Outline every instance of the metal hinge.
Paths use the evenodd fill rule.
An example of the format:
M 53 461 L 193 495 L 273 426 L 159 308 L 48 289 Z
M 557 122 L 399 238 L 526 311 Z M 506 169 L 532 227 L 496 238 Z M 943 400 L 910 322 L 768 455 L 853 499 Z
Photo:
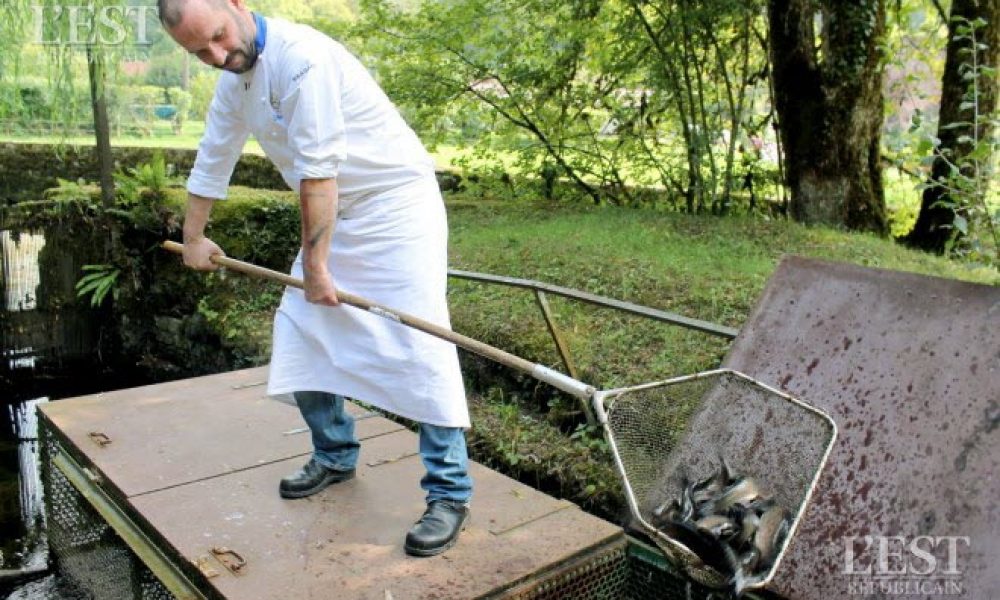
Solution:
M 99 446 L 102 447 L 106 446 L 112 443 L 112 439 L 103 432 L 91 432 L 87 434 L 91 440 Z
M 228 570 L 235 575 L 239 575 L 246 566 L 248 561 L 235 551 L 226 547 L 212 547 L 211 552 L 220 563 Z

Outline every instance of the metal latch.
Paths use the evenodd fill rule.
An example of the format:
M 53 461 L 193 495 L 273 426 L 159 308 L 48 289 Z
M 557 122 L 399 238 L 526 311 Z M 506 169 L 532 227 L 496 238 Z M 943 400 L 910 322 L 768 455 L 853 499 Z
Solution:
M 87 434 L 91 440 L 99 446 L 102 447 L 106 446 L 112 443 L 112 439 L 108 436 L 102 432 L 91 432 Z
M 242 556 L 235 551 L 225 547 L 217 547 L 212 547 L 211 551 L 217 560 L 233 574 L 240 574 L 242 569 L 246 566 L 247 562 Z

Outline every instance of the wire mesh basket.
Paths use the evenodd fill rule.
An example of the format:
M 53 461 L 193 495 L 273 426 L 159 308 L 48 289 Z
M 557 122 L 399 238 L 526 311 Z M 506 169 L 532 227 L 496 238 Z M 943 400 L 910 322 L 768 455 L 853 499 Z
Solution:
M 719 588 L 734 587 L 737 592 L 767 585 L 780 563 L 787 540 L 791 538 L 807 505 L 836 437 L 836 425 L 829 416 L 779 391 L 733 370 L 716 370 L 654 383 L 597 392 L 593 405 L 602 422 L 623 480 L 632 515 L 666 555 L 699 583 Z M 759 492 L 786 514 L 787 529 L 766 569 L 743 581 L 734 581 L 734 576 L 690 548 L 690 543 L 654 524 L 667 506 L 680 508 L 698 481 L 711 481 L 723 469 L 752 479 Z
M 48 421 L 41 419 L 39 431 L 42 442 L 43 484 L 45 488 L 47 533 L 50 550 L 58 565 L 58 572 L 66 589 L 60 588 L 59 598 L 93 598 L 99 600 L 174 600 L 174 596 L 94 508 L 80 490 L 73 485 L 53 460 L 58 446 Z

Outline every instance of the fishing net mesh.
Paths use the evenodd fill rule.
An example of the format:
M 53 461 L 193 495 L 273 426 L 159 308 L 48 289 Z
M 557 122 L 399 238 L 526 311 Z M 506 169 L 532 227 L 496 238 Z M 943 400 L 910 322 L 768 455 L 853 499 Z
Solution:
M 814 477 L 822 467 L 825 453 L 834 433 L 831 423 L 822 416 L 752 380 L 730 371 L 721 371 L 675 382 L 621 389 L 611 392 L 605 399 L 609 421 L 608 428 L 623 467 L 625 483 L 635 496 L 640 524 L 673 559 L 692 565 L 700 562 L 669 544 L 662 544 L 664 535 L 651 525 L 652 510 L 680 496 L 686 481 L 698 481 L 718 472 L 722 456 L 734 472 L 754 478 L 765 493 L 769 494 L 793 516 L 808 499 Z
M 41 422 L 40 433 L 43 443 L 43 481 L 46 499 L 46 519 L 49 548 L 58 565 L 59 572 L 82 598 L 90 597 L 99 600 L 171 600 L 175 598 L 77 489 L 51 461 L 57 451 L 56 443 L 45 422 Z

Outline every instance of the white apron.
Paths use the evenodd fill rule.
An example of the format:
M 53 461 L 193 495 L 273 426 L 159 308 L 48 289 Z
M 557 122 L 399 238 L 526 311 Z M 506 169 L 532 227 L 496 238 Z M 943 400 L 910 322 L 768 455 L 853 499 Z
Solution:
M 372 313 L 344 305 L 331 307 L 309 304 L 300 289 L 287 288 L 275 317 L 268 394 L 275 395 L 301 391 L 321 391 L 352 397 L 414 421 L 441 426 L 470 427 L 470 422 L 456 349 L 452 344 Z M 336 288 L 450 328 L 446 297 L 447 275 L 447 228 L 445 211 L 436 180 L 430 175 L 388 191 L 341 200 L 328 263 Z M 297 278 L 303 277 L 301 250 L 290 273 Z

